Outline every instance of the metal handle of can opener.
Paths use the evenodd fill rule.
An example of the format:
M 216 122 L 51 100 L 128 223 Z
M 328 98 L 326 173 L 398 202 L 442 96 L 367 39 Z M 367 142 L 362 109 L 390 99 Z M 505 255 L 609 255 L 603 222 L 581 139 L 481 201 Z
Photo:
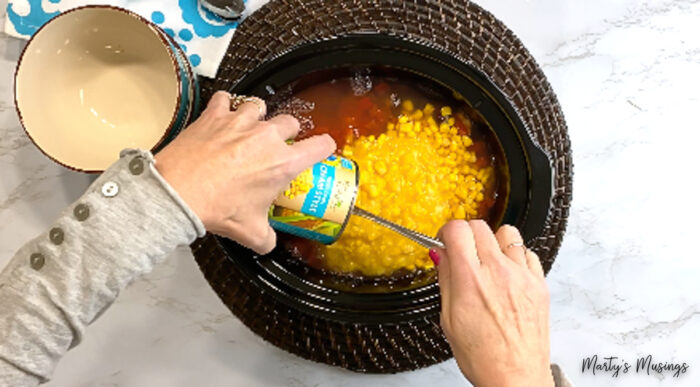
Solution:
M 355 206 L 352 210 L 352 214 L 365 218 L 394 231 L 407 238 L 412 240 L 422 246 L 429 248 L 444 248 L 444 245 L 441 241 L 418 232 L 411 230 L 368 212 Z

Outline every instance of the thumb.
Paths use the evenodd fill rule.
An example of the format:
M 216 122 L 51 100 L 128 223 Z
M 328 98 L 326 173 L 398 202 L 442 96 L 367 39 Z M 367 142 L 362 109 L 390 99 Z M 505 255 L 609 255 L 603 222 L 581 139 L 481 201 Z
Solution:
M 441 315 L 443 324 L 449 324 L 451 321 L 451 305 L 452 301 L 451 292 L 451 278 L 450 265 L 446 262 L 449 258 L 443 249 L 433 249 L 430 254 L 436 254 L 439 258 L 438 262 L 436 265 L 438 272 L 438 282 L 440 294 L 441 306 Z M 452 328 L 449 326 L 443 326 L 443 328 L 449 331 Z
M 266 226 L 264 229 L 263 235 L 256 242 L 252 249 L 259 254 L 264 255 L 270 253 L 276 246 L 277 239 L 276 237 L 276 233 L 268 223 L 266 217 Z
M 257 216 L 246 223 L 241 223 L 229 220 L 229 226 L 224 236 L 229 238 L 261 255 L 267 254 L 275 248 L 277 239 L 276 234 L 270 225 L 267 216 L 266 212 L 261 216 Z

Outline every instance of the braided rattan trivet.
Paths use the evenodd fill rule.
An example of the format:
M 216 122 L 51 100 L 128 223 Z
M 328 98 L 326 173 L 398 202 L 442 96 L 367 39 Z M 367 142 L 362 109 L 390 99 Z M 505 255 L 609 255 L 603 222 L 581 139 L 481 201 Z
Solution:
M 512 102 L 530 130 L 533 138 L 549 155 L 553 166 L 554 188 L 549 217 L 541 235 L 529 241 L 528 245 L 541 257 L 545 271 L 550 269 L 560 245 L 565 229 L 572 192 L 572 162 L 570 144 L 562 111 L 554 93 L 538 65 L 515 35 L 490 13 L 471 2 L 451 0 L 273 0 L 250 17 L 237 30 L 215 80 L 204 80 L 203 85 L 204 102 L 216 89 L 228 90 L 250 70 L 280 53 L 300 44 L 359 31 L 372 31 L 428 41 L 453 53 L 457 57 L 487 74 Z M 451 353 L 440 328 L 438 314 L 397 324 L 353 324 L 320 318 L 297 311 L 276 300 L 242 275 L 216 238 L 210 234 L 192 244 L 194 254 L 206 278 L 221 299 L 237 317 L 253 331 L 274 345 L 305 358 L 362 372 L 398 372 L 427 366 L 449 359 Z

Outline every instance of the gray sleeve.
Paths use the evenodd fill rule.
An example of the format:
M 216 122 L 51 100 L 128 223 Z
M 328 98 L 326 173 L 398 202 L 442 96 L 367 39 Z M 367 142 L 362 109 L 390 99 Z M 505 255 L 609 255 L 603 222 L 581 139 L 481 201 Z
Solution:
M 206 232 L 202 223 L 177 194 L 156 171 L 153 157 L 149 152 L 134 150 L 123 151 L 120 160 L 103 173 L 75 203 L 66 209 L 50 229 L 21 247 L 0 275 L 0 386 L 22 386 L 35 385 L 49 379 L 57 363 L 67 350 L 80 343 L 86 327 L 109 307 L 123 289 L 136 279 L 149 271 L 179 245 L 188 244 Z
M 574 387 L 572 383 L 568 379 L 562 369 L 556 364 L 551 364 L 550 368 L 551 368 L 552 373 L 555 384 L 555 387 Z

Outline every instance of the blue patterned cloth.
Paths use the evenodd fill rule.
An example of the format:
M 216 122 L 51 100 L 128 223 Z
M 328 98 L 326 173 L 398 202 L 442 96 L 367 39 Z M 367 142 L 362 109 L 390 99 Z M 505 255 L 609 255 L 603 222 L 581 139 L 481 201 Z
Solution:
M 109 1 L 95 0 L 9 0 L 6 13 L 5 32 L 11 36 L 28 39 L 45 23 L 62 12 L 80 6 L 91 4 L 108 4 L 128 9 L 141 15 L 156 24 L 177 41 L 186 53 L 196 72 L 204 76 L 214 77 L 238 23 L 225 21 L 200 6 L 197 0 L 113 0 Z M 266 0 L 246 0 L 246 14 L 250 13 L 268 1 Z

